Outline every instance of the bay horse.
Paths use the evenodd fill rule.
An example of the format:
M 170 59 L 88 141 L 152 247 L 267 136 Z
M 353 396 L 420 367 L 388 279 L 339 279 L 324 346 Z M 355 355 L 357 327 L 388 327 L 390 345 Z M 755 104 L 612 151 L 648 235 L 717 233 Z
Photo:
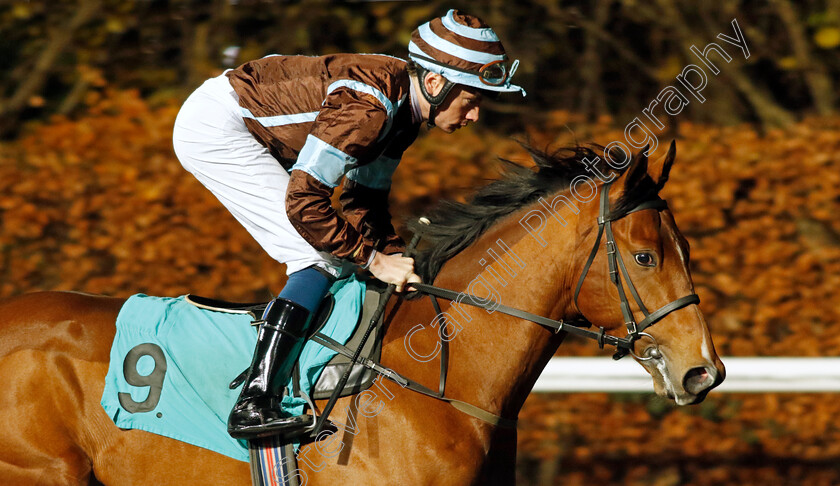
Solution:
M 479 190 L 470 204 L 450 203 L 429 216 L 435 222 L 424 235 L 428 248 L 417 256 L 417 266 L 426 282 L 457 291 L 484 292 L 487 298 L 555 320 L 584 320 L 614 336 L 626 336 L 622 299 L 636 323 L 645 319 L 640 303 L 658 309 L 694 293 L 689 267 L 688 246 L 666 206 L 644 206 L 659 195 L 676 156 L 673 142 L 667 155 L 653 163 L 641 152 L 633 156 L 623 171 L 611 171 L 592 148 L 573 147 L 567 156 L 530 150 L 537 166 L 533 170 L 509 162 L 507 175 Z M 77 293 L 45 291 L 0 300 L 0 372 L 5 388 L 0 399 L 0 477 L 5 485 L 247 484 L 250 480 L 249 464 L 175 440 L 142 431 L 118 429 L 100 406 L 116 317 L 124 300 Z M 357 413 L 353 433 L 345 428 L 300 448 L 298 472 L 307 485 L 396 484 L 424 485 L 514 484 L 515 478 L 516 429 L 493 425 L 435 399 L 384 381 L 377 384 L 363 406 L 378 413 Z M 444 326 L 428 298 L 393 300 L 387 312 L 381 364 L 436 390 L 440 371 L 436 351 L 444 327 L 450 340 L 446 394 L 513 422 L 544 366 L 567 334 L 502 313 L 440 300 L 443 311 L 453 322 Z M 634 356 L 652 376 L 655 392 L 682 405 L 696 403 L 723 380 L 725 371 L 696 300 L 667 313 L 630 344 Z M 609 275 L 615 252 L 621 257 L 625 280 L 631 280 L 641 301 L 625 299 Z M 346 423 L 360 402 L 350 397 L 341 399 L 329 418 Z M 611 221 L 615 241 L 602 246 L 603 204 L 618 217 Z M 604 202 L 590 192 L 601 190 Z

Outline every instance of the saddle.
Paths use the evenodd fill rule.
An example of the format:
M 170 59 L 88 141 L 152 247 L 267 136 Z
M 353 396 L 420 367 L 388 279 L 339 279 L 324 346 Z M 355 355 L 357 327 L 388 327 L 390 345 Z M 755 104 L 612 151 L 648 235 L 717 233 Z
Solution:
M 361 342 L 376 309 L 384 304 L 386 285 L 374 279 L 367 281 L 362 310 L 355 324 L 355 329 L 346 343 L 339 343 L 321 332 L 334 309 L 335 299 L 328 293 L 319 307 L 306 339 L 335 350 L 337 354 L 325 364 L 322 372 L 310 391 L 312 400 L 329 399 L 350 365 L 353 354 Z M 285 486 L 301 486 L 300 477 L 293 473 L 298 469 L 294 443 L 273 437 L 250 443 L 249 460 L 252 470 L 252 479 L 255 485 L 281 484 Z M 359 356 L 358 362 L 352 366 L 347 383 L 342 388 L 338 396 L 343 397 L 359 393 L 370 388 L 383 369 L 379 364 L 382 345 L 382 326 L 384 319 L 380 317 Z M 268 303 L 236 303 L 187 294 L 185 300 L 197 307 L 220 312 L 249 315 L 253 321 L 260 319 Z M 301 397 L 300 380 L 300 366 L 297 362 L 293 371 L 292 388 L 289 393 L 296 397 Z M 280 473 L 275 470 L 262 470 L 261 456 L 272 455 L 276 456 Z M 244 380 L 247 369 L 229 384 L 231 389 L 238 387 Z M 269 476 L 277 478 L 278 482 L 268 480 Z
M 387 286 L 375 280 L 367 281 L 362 311 L 356 322 L 354 332 L 346 343 L 340 343 L 320 332 L 330 317 L 334 308 L 335 299 L 328 293 L 320 305 L 307 335 L 307 339 L 338 352 L 326 365 L 311 391 L 311 399 L 329 399 L 350 364 L 351 358 L 347 355 L 357 349 L 375 311 L 380 304 Z M 381 356 L 383 318 L 381 316 L 361 352 L 359 360 L 351 369 L 348 381 L 342 389 L 339 396 L 344 397 L 364 391 L 371 387 L 377 375 L 376 368 Z M 189 294 L 184 300 L 200 308 L 220 312 L 250 315 L 255 322 L 260 318 L 269 303 L 237 303 Z M 293 374 L 293 389 L 289 391 L 296 397 L 301 397 L 300 382 L 300 366 L 296 363 Z M 229 384 L 231 389 L 238 387 L 244 380 L 247 368 Z

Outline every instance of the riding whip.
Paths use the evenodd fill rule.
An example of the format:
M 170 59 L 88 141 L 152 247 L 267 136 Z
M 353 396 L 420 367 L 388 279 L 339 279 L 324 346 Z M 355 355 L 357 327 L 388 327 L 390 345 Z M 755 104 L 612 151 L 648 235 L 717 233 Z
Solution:
M 395 284 L 389 284 L 384 294 L 384 298 L 380 300 L 380 304 L 372 316 L 367 329 L 346 370 L 342 376 L 319 417 L 312 434 L 315 438 L 320 433 L 342 390 L 345 386 L 348 380 L 353 367 L 357 362 L 366 342 L 384 311 L 387 304 L 396 288 Z M 403 254 L 404 257 L 411 257 L 422 235 L 422 231 L 418 229 L 413 236 L 406 248 Z M 430 221 L 426 217 L 421 217 L 418 222 L 426 226 L 430 225 Z

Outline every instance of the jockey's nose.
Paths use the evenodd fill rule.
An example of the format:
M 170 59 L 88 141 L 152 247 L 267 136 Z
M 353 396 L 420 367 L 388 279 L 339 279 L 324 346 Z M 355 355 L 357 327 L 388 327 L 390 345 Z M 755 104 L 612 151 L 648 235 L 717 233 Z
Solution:
M 476 106 L 467 113 L 466 118 L 468 120 L 473 122 L 477 122 L 479 118 L 479 113 L 480 107 Z

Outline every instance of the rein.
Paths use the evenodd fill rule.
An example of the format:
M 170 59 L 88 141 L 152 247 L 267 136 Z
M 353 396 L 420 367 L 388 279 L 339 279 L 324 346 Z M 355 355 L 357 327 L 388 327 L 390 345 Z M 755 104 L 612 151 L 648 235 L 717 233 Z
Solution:
M 442 313 L 436 297 L 481 308 L 493 312 L 497 312 L 533 322 L 553 330 L 555 334 L 563 332 L 596 341 L 602 350 L 606 344 L 617 348 L 612 358 L 617 360 L 629 354 L 643 362 L 661 357 L 660 353 L 646 357 L 640 357 L 633 352 L 635 342 L 643 336 L 648 336 L 658 348 L 655 338 L 643 331 L 674 311 L 700 302 L 699 297 L 693 293 L 670 302 L 651 313 L 647 309 L 630 277 L 615 241 L 611 223 L 635 212 L 650 209 L 661 211 L 668 208 L 667 202 L 659 198 L 644 202 L 624 212 L 614 213 L 610 211 L 608 194 L 612 183 L 605 183 L 601 190 L 597 237 L 577 284 L 574 299 L 576 307 L 583 283 L 600 248 L 601 240 L 605 241 L 611 282 L 616 286 L 619 295 L 621 312 L 628 332 L 627 336 L 621 338 L 607 334 L 604 327 L 600 326 L 598 332 L 576 327 L 592 325 L 585 318 L 574 323 L 552 319 L 469 294 L 422 283 L 407 283 L 418 292 L 428 295 L 436 312 Z M 366 359 L 360 359 L 348 348 L 332 340 L 317 341 L 350 358 L 352 362 L 357 362 L 408 389 L 448 403 L 460 411 L 496 426 L 515 428 L 518 420 L 501 417 L 471 404 L 444 396 L 449 354 L 448 341 L 439 331 L 441 350 L 439 391 L 435 391 L 392 370 Z M 621 278 L 622 274 L 633 298 L 645 316 L 641 322 L 636 323 Z M 412 247 L 416 244 L 419 233 L 414 236 Z
M 459 303 L 463 303 L 493 312 L 497 312 L 530 321 L 552 329 L 556 334 L 562 331 L 582 337 L 595 340 L 602 349 L 605 344 L 617 347 L 623 347 L 630 346 L 629 340 L 620 338 L 606 334 L 603 327 L 597 332 L 577 327 L 568 327 L 576 325 L 562 320 L 555 320 L 512 307 L 487 299 L 481 299 L 476 296 L 426 284 L 418 283 L 410 283 L 411 287 L 422 293 Z M 581 325 L 589 325 L 582 320 Z
M 609 202 L 610 183 L 605 183 L 601 190 L 598 222 L 598 232 L 595 243 L 584 266 L 575 291 L 574 300 L 576 307 L 583 283 L 600 248 L 601 239 L 605 241 L 611 282 L 616 286 L 620 300 L 620 307 L 628 333 L 626 337 L 621 338 L 606 334 L 605 327 L 599 326 L 598 332 L 576 327 L 592 325 L 585 319 L 574 323 L 552 319 L 469 294 L 422 283 L 409 284 L 417 291 L 429 295 L 436 312 L 442 314 L 435 297 L 469 305 L 527 320 L 546 327 L 557 333 L 564 332 L 596 341 L 601 349 L 607 344 L 616 348 L 613 359 L 617 360 L 629 354 L 641 361 L 659 359 L 660 353 L 646 357 L 640 357 L 633 352 L 635 342 L 643 336 L 648 336 L 658 348 L 655 338 L 643 331 L 674 311 L 700 302 L 699 296 L 693 293 L 670 302 L 651 313 L 644 304 L 629 275 L 616 243 L 611 223 L 635 212 L 650 209 L 661 211 L 668 209 L 667 202 L 659 197 L 642 203 L 624 212 L 614 213 L 610 211 Z M 444 397 L 445 382 L 448 365 L 448 340 L 439 332 L 441 348 L 439 393 L 417 384 L 425 390 L 409 388 L 435 398 L 448 401 L 454 405 L 453 401 Z M 467 403 L 471 409 L 462 411 L 486 421 L 500 425 L 516 424 L 515 420 L 499 417 Z M 636 323 L 621 278 L 622 274 L 630 292 L 645 317 L 641 322 Z M 486 419 L 488 415 L 498 420 L 492 421 Z
M 600 248 L 600 241 L 605 238 L 611 282 L 617 287 L 620 300 L 620 308 L 629 334 L 622 338 L 606 334 L 604 327 L 600 327 L 597 332 L 573 326 L 590 326 L 589 322 L 584 319 L 573 324 L 562 320 L 555 320 L 465 293 L 461 293 L 427 284 L 417 283 L 409 284 L 415 289 L 431 297 L 439 314 L 440 312 L 433 297 L 438 297 L 501 313 L 533 322 L 552 329 L 555 333 L 564 332 L 596 341 L 602 350 L 606 344 L 617 348 L 613 358 L 617 360 L 633 352 L 634 342 L 644 335 L 653 338 L 643 331 L 674 311 L 693 304 L 700 304 L 699 296 L 692 294 L 675 300 L 663 306 L 652 313 L 647 309 L 633 284 L 616 244 L 610 222 L 621 219 L 632 213 L 648 209 L 664 210 L 668 208 L 667 202 L 660 198 L 644 202 L 627 211 L 620 213 L 610 213 L 608 195 L 611 183 L 605 183 L 601 192 L 598 225 L 599 229 L 595 244 L 590 254 L 579 279 L 575 292 L 574 300 L 576 307 L 583 283 Z M 641 322 L 636 323 L 621 280 L 621 274 L 626 281 L 631 294 L 645 316 Z M 650 359 L 633 355 L 642 361 Z

